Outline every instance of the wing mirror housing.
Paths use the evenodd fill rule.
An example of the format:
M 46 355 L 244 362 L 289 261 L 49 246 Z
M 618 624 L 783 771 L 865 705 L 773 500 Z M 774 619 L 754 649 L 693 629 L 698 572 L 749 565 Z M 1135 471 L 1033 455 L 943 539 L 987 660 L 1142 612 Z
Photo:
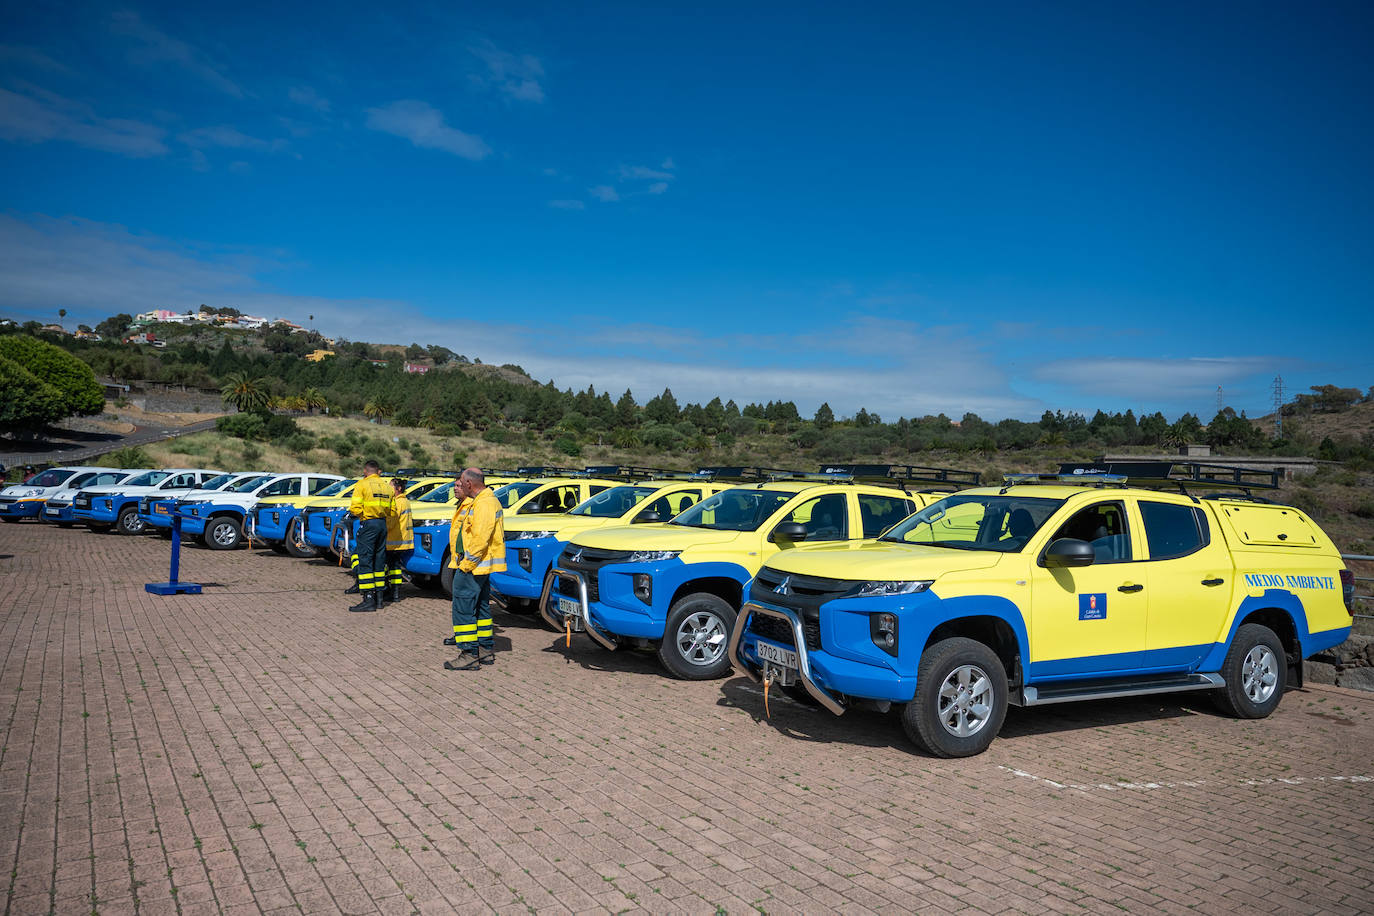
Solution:
M 662 521 L 662 516 L 657 512 L 649 510 L 645 510 L 632 519 L 632 524 L 649 523 L 656 523 Z
M 1062 568 L 1083 567 L 1092 565 L 1095 559 L 1095 553 L 1092 547 L 1087 541 L 1071 538 L 1060 538 L 1050 544 L 1043 558 L 1043 565 L 1050 568 Z
M 805 540 L 808 533 L 805 525 L 798 522 L 782 522 L 776 526 L 770 534 L 768 540 L 772 542 L 784 541 L 801 542 Z

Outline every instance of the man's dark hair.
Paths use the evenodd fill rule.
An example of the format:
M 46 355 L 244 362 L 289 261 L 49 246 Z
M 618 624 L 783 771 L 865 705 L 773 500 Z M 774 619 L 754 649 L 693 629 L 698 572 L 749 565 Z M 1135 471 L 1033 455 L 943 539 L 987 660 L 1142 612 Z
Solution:
M 374 460 L 367 460 L 363 466 L 365 471 L 380 472 L 380 465 Z

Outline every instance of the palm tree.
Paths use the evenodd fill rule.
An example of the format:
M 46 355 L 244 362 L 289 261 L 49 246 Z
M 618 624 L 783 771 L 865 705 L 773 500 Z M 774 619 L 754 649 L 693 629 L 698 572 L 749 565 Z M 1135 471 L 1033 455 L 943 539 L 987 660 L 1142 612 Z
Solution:
M 392 408 L 384 402 L 377 400 L 368 400 L 363 409 L 364 415 L 373 420 L 388 417 L 392 414 Z
M 436 429 L 441 423 L 438 413 L 434 406 L 428 406 L 421 414 L 418 419 L 419 425 L 423 428 L 430 430 Z
M 301 397 L 308 412 L 313 413 L 315 409 L 324 409 L 327 405 L 327 401 L 322 393 L 318 388 L 313 387 L 309 387 L 302 392 Z
M 67 311 L 65 308 L 59 308 L 59 326 L 62 327 Z
M 251 378 L 245 373 L 230 373 L 221 388 L 221 393 L 225 403 L 232 405 L 240 412 L 259 410 L 266 408 L 270 400 L 263 378 Z
M 620 428 L 615 431 L 613 438 L 613 443 L 617 448 L 626 449 L 631 449 L 640 447 L 643 443 L 638 431 L 632 428 Z

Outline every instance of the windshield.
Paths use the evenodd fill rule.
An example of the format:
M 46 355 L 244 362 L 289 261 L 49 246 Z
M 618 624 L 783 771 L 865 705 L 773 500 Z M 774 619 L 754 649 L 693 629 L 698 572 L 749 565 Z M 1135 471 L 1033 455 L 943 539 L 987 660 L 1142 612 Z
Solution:
M 495 490 L 494 494 L 504 508 L 510 508 L 523 496 L 542 485 L 536 481 L 519 481 L 504 485 Z
M 264 474 L 251 476 L 224 488 L 225 492 L 243 493 L 254 489 L 259 485 L 269 479 L 271 475 Z
M 168 472 L 159 470 L 146 472 L 124 482 L 125 485 L 132 486 L 152 486 L 160 482 L 169 476 Z
M 721 530 L 746 531 L 755 530 L 796 494 L 791 492 L 750 489 L 730 489 L 707 498 L 674 518 L 670 524 Z
M 315 494 L 316 497 L 331 497 L 340 495 L 357 483 L 357 479 L 345 479 L 331 484 Z
M 211 490 L 217 490 L 224 486 L 234 479 L 237 475 L 232 473 L 227 473 L 218 475 L 207 480 L 200 485 L 200 489 Z
M 72 476 L 75 472 L 70 470 L 50 469 L 39 474 L 24 483 L 29 486 L 40 487 L 48 487 L 57 486 Z
M 417 499 L 416 502 L 437 503 L 447 503 L 452 495 L 455 486 L 455 482 L 449 482 L 439 486 L 427 493 Z
M 612 518 L 621 516 L 630 511 L 658 490 L 658 487 L 622 485 L 608 489 L 587 499 L 571 510 L 571 515 L 599 518 Z
M 881 541 L 970 550 L 984 550 L 1008 553 L 1019 551 L 1064 501 L 1050 498 L 972 494 L 955 494 L 942 499 L 902 521 L 881 537 Z

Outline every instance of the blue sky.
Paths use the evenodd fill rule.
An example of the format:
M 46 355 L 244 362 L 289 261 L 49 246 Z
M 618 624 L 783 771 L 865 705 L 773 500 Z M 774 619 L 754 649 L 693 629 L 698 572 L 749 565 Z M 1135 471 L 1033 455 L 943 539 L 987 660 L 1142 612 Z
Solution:
M 1369 4 L 1080 4 L 711 4 L 661 10 L 639 4 L 399 5 L 6 4 L 0 18 L 0 314 L 93 322 L 113 312 L 214 304 L 301 321 L 352 339 L 443 344 L 487 362 L 516 362 L 542 380 L 648 398 L 670 385 L 679 399 L 794 400 L 805 413 L 826 400 L 842 415 L 864 406 L 888 419 L 936 413 L 1033 418 L 1046 409 L 1196 412 L 1209 420 L 1221 385 L 1228 405 L 1265 414 L 1276 373 L 1295 391 L 1314 384 L 1373 385 L 1373 18 Z

